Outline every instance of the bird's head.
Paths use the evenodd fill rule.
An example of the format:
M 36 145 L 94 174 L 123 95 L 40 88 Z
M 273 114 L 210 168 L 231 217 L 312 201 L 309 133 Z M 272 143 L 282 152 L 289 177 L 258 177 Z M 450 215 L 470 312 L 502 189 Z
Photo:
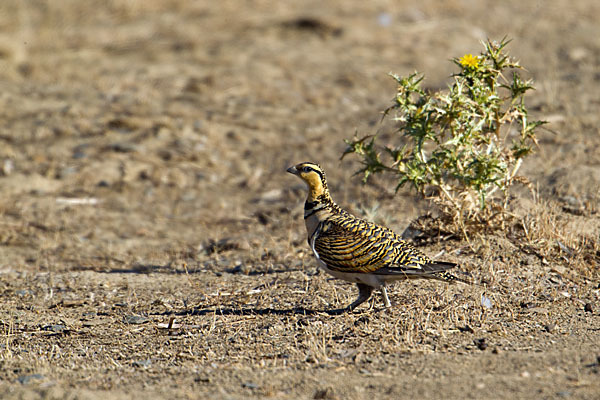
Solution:
M 303 180 L 307 185 L 309 189 L 309 200 L 313 201 L 323 194 L 328 195 L 328 190 L 327 183 L 324 171 L 318 164 L 309 162 L 303 162 L 291 167 L 286 171 L 297 176 Z

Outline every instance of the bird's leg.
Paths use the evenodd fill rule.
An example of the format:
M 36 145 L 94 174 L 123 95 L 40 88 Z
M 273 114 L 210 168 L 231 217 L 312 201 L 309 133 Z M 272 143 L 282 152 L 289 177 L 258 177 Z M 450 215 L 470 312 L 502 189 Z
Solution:
M 391 303 L 388 296 L 385 284 L 380 287 L 380 289 L 381 293 L 384 304 L 386 308 L 387 308 L 391 307 Z
M 346 307 L 339 309 L 328 311 L 329 314 L 334 315 L 338 315 L 353 310 L 360 305 L 370 298 L 371 294 L 373 290 L 373 287 L 361 283 L 357 283 L 359 291 L 359 295 L 357 299 L 353 303 Z
M 360 283 L 356 283 L 359 290 L 359 295 L 357 299 L 350 305 L 346 308 L 349 310 L 352 310 L 357 307 L 364 302 L 369 299 L 373 290 L 374 289 L 370 286 L 365 284 Z

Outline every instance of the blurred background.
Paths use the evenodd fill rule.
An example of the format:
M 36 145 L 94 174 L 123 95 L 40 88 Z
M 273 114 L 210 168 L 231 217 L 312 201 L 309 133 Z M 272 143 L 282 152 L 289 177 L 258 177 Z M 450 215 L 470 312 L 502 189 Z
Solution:
M 80 265 L 91 263 L 94 258 L 150 261 L 170 250 L 190 247 L 259 225 L 302 200 L 290 192 L 298 183 L 282 172 L 289 164 L 309 159 L 325 166 L 338 202 L 358 206 L 380 193 L 384 184 L 369 193 L 351 175 L 360 165 L 350 157 L 339 163 L 347 138 L 394 129 L 379 120 L 394 95 L 396 86 L 387 73 L 424 72 L 428 89 L 444 88 L 455 68 L 449 59 L 482 50 L 481 40 L 512 38 L 508 51 L 523 64 L 538 90 L 527 100 L 534 117 L 551 122 L 540 136 L 540 150 L 522 169 L 547 194 L 572 203 L 585 202 L 600 182 L 598 164 L 599 46 L 599 7 L 593 0 L 567 4 L 562 1 L 371 1 L 316 2 L 234 1 L 63 1 L 5 0 L 0 5 L 0 188 L 2 195 L 0 222 L 4 227 L 1 264 L 39 266 L 43 258 Z M 378 203 L 394 202 L 393 225 L 405 225 L 420 205 L 406 191 L 399 200 L 376 199 Z M 277 225 L 268 230 L 278 236 Z

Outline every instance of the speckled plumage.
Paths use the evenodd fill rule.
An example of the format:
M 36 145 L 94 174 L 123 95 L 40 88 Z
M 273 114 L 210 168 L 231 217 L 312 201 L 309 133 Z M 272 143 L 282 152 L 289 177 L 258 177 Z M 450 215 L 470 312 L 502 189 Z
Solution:
M 457 266 L 453 263 L 433 261 L 389 229 L 358 218 L 341 209 L 330 197 L 324 172 L 318 164 L 306 162 L 290 167 L 287 171 L 298 176 L 307 183 L 309 191 L 305 206 L 305 219 L 308 236 L 308 243 L 319 262 L 320 267 L 337 278 L 356 283 L 359 289 L 359 298 L 344 310 L 352 310 L 369 298 L 373 289 L 381 289 L 386 308 L 390 306 L 385 286 L 386 282 L 405 279 L 434 279 L 451 282 L 456 281 L 467 282 L 446 271 Z

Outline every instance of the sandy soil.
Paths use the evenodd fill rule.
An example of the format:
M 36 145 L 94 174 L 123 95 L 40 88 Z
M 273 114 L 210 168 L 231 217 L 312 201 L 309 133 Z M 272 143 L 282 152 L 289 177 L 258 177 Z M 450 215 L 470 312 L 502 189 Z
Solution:
M 0 356 L 0 398 L 217 398 L 348 399 L 379 398 L 555 398 L 596 399 L 600 397 L 600 214 L 600 113 L 600 5 L 595 1 L 419 1 L 337 1 L 333 2 L 100 0 L 3 0 L 0 5 Z M 325 312 L 353 301 L 356 288 L 319 273 L 307 247 L 302 219 L 303 185 L 284 170 L 299 161 L 317 161 L 326 168 L 334 198 L 348 210 L 402 232 L 415 218 L 428 212 L 430 206 L 405 190 L 392 197 L 392 184 L 383 176 L 364 186 L 353 173 L 359 166 L 357 158 L 338 160 L 345 147 L 343 138 L 394 129 L 379 118 L 396 90 L 387 73 L 426 72 L 428 88 L 443 88 L 453 70 L 450 58 L 481 51 L 480 39 L 512 37 L 510 49 L 535 80 L 537 91 L 528 98 L 533 117 L 551 122 L 540 134 L 540 149 L 522 168 L 537 188 L 537 201 L 524 191 L 513 201 L 514 223 L 499 232 L 472 237 L 470 242 L 449 238 L 418 243 L 425 253 L 459 263 L 482 284 L 465 286 L 415 282 L 394 285 L 389 292 L 395 306 L 384 310 L 378 296 L 354 313 L 334 316 Z

